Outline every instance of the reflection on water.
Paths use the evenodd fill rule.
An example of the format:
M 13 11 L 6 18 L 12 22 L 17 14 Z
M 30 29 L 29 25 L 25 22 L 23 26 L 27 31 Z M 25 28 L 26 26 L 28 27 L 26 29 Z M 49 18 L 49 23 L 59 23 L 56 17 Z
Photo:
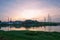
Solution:
M 27 28 L 22 27 L 18 28 L 9 26 L 5 27 L 1 27 L 0 30 L 8 31 L 13 30 L 25 30 L 36 31 L 45 31 L 54 32 L 52 31 L 60 32 L 60 26 L 49 26 L 43 27 L 45 26 L 41 27 L 32 27 L 27 29 Z

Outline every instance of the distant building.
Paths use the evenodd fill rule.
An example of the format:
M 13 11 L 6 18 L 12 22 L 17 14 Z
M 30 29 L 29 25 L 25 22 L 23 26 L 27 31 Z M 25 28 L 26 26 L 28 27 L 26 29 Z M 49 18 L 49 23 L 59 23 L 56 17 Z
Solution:
M 22 21 L 14 21 L 14 24 L 22 24 Z

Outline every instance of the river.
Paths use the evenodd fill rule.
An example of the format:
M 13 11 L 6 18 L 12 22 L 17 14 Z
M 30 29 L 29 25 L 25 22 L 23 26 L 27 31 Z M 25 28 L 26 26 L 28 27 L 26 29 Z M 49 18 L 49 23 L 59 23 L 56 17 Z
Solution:
M 7 26 L 5 27 L 1 27 L 0 30 L 8 31 L 15 30 L 25 30 L 36 31 L 42 31 L 53 32 L 60 32 L 60 26 L 46 26 L 38 27 L 34 27 L 28 28 L 28 29 L 23 27 L 17 28 L 13 26 L 11 27 L 12 26 Z

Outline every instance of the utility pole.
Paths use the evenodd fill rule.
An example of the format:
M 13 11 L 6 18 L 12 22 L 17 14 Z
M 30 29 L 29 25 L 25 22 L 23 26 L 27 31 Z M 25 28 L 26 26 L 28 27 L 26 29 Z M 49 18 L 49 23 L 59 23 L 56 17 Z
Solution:
M 48 22 L 51 22 L 51 17 L 48 13 Z
M 49 13 L 48 16 L 48 22 L 50 26 L 51 21 L 51 17 Z M 48 27 L 49 33 L 51 30 L 51 26 Z
M 46 17 L 44 17 L 44 26 L 46 21 Z M 44 27 L 44 31 L 46 31 L 46 26 L 45 26 Z
M 9 21 L 9 16 L 8 18 L 8 23 Z
M 46 17 L 44 17 L 44 22 L 46 22 Z
M 10 23 L 12 20 L 12 18 L 10 18 Z

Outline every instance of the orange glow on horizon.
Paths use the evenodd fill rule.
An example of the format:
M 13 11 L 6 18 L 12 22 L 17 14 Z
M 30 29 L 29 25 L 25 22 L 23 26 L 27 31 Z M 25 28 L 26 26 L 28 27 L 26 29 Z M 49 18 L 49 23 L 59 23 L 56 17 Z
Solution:
M 36 10 L 28 9 L 29 10 L 25 10 L 22 12 L 20 17 L 24 19 L 37 19 L 38 18 L 39 19 L 42 13 L 40 10 Z
M 26 9 L 22 10 L 20 13 L 19 10 L 15 13 L 15 11 L 11 12 L 16 14 L 12 14 L 11 19 L 12 17 L 12 21 L 20 20 L 24 21 L 25 20 L 30 20 L 28 19 L 33 20 L 43 20 L 45 16 L 46 18 L 47 16 L 47 14 L 43 11 L 45 10 L 35 9 L 36 10 L 32 9 Z

